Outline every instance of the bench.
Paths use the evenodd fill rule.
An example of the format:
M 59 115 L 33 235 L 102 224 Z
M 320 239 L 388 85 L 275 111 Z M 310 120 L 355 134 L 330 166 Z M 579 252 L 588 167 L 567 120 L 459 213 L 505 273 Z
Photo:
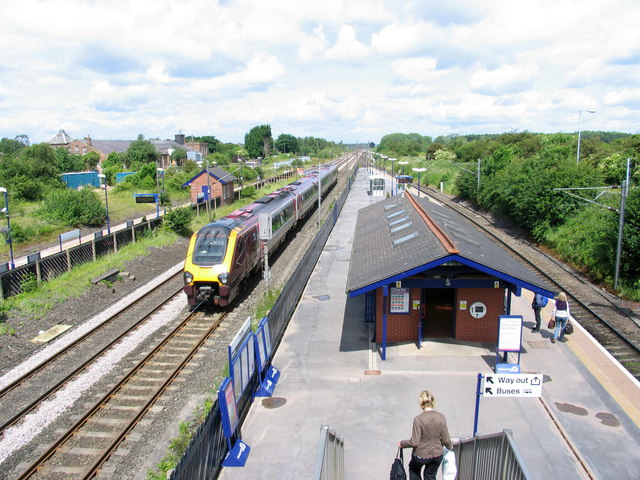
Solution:
M 93 284 L 97 284 L 104 281 L 111 282 L 115 281 L 118 276 L 121 270 L 114 268 L 108 270 L 104 273 L 90 280 Z

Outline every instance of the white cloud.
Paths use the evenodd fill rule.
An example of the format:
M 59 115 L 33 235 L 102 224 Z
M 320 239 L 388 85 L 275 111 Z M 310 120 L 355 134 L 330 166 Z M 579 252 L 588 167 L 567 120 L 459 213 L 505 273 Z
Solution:
M 35 142 L 49 140 L 61 127 L 73 135 L 100 138 L 171 137 L 179 129 L 197 134 L 212 134 L 225 141 L 241 141 L 253 124 L 270 123 L 274 131 L 346 141 L 354 135 L 374 141 L 391 131 L 414 131 L 433 136 L 450 133 L 487 133 L 512 130 L 575 131 L 579 109 L 597 109 L 597 114 L 584 118 L 590 129 L 636 131 L 640 122 L 640 101 L 637 84 L 640 68 L 640 5 L 634 0 L 586 0 L 577 5 L 574 0 L 513 2 L 509 0 L 453 0 L 445 5 L 415 0 L 324 0 L 320 2 L 231 0 L 214 2 L 210 0 L 113 0 L 107 3 L 84 0 L 14 0 L 0 18 L 0 43 L 6 46 L 0 59 L 0 138 L 26 132 Z
M 331 59 L 357 59 L 369 54 L 369 48 L 357 39 L 353 27 L 349 25 L 343 25 L 340 30 L 338 39 L 335 45 L 326 51 L 326 58 Z
M 377 33 L 372 36 L 371 44 L 374 49 L 383 54 L 396 55 L 411 53 L 424 44 L 429 39 L 428 32 L 429 29 L 425 23 L 419 22 L 409 24 L 393 24 L 386 26 Z
M 640 90 L 627 88 L 628 89 L 624 89 L 607 93 L 604 97 L 604 104 L 610 106 L 632 106 L 636 108 L 640 108 Z
M 469 85 L 472 91 L 485 94 L 508 94 L 517 91 L 527 90 L 533 83 L 537 74 L 536 68 L 533 66 L 506 65 L 493 70 L 481 70 L 474 72 L 470 79 Z
M 436 71 L 437 65 L 437 59 L 429 57 L 421 57 L 419 58 L 411 58 L 401 59 L 393 61 L 392 66 L 393 75 L 399 80 L 420 83 L 428 82 L 445 73 Z

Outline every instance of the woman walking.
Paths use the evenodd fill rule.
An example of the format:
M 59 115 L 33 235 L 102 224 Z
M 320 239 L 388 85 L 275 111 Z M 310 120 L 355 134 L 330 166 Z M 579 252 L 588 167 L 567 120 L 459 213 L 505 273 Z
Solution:
M 570 316 L 570 309 L 566 294 L 564 292 L 560 292 L 555 299 L 554 309 L 551 317 L 555 319 L 555 328 L 554 333 L 551 339 L 552 344 L 558 339 L 561 341 L 563 340 L 566 326 Z
M 452 445 L 444 415 L 434 410 L 436 404 L 434 396 L 427 390 L 420 392 L 419 399 L 419 405 L 423 412 L 414 418 L 411 439 L 401 441 L 398 445 L 402 448 L 413 447 L 412 456 L 409 465 L 410 480 L 420 480 L 420 472 L 424 466 L 424 480 L 435 480 L 437 472 L 443 458 L 443 445 L 452 450 Z

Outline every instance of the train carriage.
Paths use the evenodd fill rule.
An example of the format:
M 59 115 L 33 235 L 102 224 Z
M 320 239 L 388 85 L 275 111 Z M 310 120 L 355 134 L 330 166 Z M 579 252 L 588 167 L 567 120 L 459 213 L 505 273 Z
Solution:
M 204 302 L 224 307 L 228 305 L 237 297 L 244 282 L 251 274 L 259 269 L 262 257 L 259 238 L 259 214 L 268 213 L 271 221 L 272 238 L 267 245 L 269 251 L 275 251 L 286 239 L 287 234 L 295 227 L 298 221 L 310 212 L 317 203 L 319 180 L 322 194 L 327 192 L 337 181 L 338 168 L 334 165 L 328 165 L 315 170 L 306 172 L 302 178 L 224 217 L 206 225 L 192 236 L 186 255 L 184 273 L 184 288 L 190 307 L 194 307 L 199 303 Z

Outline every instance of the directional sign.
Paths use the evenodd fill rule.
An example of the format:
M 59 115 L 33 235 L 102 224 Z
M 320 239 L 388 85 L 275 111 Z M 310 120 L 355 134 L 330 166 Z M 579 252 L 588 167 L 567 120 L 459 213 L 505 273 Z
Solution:
M 540 397 L 542 392 L 543 374 L 491 374 L 485 376 L 482 394 L 489 397 Z

